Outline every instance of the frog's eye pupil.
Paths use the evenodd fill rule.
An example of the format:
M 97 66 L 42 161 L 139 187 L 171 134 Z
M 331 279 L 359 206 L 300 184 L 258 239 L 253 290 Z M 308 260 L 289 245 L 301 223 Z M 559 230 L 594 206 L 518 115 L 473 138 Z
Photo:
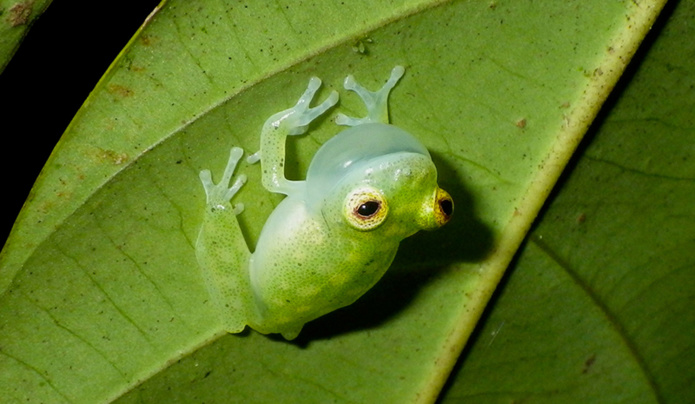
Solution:
M 445 216 L 450 217 L 453 213 L 453 201 L 450 199 L 445 199 L 440 201 L 440 207 Z
M 368 186 L 363 186 L 348 193 L 343 203 L 343 217 L 350 226 L 360 231 L 370 231 L 380 226 L 387 218 L 389 210 L 389 204 L 384 194 L 378 189 Z
M 367 201 L 359 206 L 356 211 L 360 216 L 365 217 L 369 217 L 377 213 L 381 205 L 378 201 Z

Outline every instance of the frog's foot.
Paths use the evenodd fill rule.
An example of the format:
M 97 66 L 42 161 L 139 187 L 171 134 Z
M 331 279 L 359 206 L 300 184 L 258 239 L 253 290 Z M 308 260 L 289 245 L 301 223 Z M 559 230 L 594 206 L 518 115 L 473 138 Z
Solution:
M 365 104 L 367 108 L 367 116 L 363 118 L 358 118 L 350 117 L 339 113 L 335 121 L 337 125 L 354 126 L 367 123 L 388 123 L 388 97 L 391 91 L 397 83 L 404 73 L 404 66 L 397 66 L 392 69 L 390 77 L 381 89 L 374 92 L 368 90 L 358 83 L 356 81 L 352 75 L 347 76 L 344 82 L 344 87 L 358 94 Z
M 294 107 L 280 112 L 270 117 L 267 122 L 276 129 L 282 126 L 287 129 L 287 135 L 297 135 L 305 133 L 310 123 L 315 119 L 337 103 L 339 97 L 337 91 L 333 91 L 321 104 L 311 109 L 309 106 L 315 94 L 321 85 L 321 80 L 314 76 L 310 80 L 307 88 Z
M 223 209 L 232 208 L 235 215 L 237 215 L 243 211 L 244 205 L 240 203 L 232 207 L 230 203 L 231 199 L 245 183 L 247 179 L 245 175 L 239 175 L 231 187 L 229 185 L 236 167 L 243 154 L 243 149 L 234 146 L 231 150 L 229 159 L 221 181 L 215 185 L 212 179 L 210 170 L 202 170 L 199 175 L 207 196 L 207 205 L 213 209 Z
M 300 333 L 303 326 L 299 326 L 299 327 L 294 329 L 283 331 L 281 333 L 282 337 L 288 341 L 294 340 L 299 334 Z

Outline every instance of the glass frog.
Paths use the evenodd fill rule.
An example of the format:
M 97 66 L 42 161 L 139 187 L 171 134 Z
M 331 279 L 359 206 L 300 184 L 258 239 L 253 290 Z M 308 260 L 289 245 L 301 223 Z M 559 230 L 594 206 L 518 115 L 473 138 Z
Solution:
M 352 304 L 379 280 L 391 264 L 401 240 L 423 229 L 436 229 L 449 221 L 453 213 L 453 201 L 447 192 L 438 187 L 436 169 L 426 148 L 409 133 L 388 123 L 388 95 L 404 73 L 404 67 L 396 66 L 384 87 L 375 92 L 364 89 L 351 75 L 345 79 L 344 87 L 356 93 L 367 107 L 367 117 L 354 118 L 339 114 L 335 123 L 350 127 L 327 141 L 317 152 L 310 164 L 305 181 L 289 181 L 284 174 L 286 137 L 305 133 L 309 124 L 338 102 L 338 94 L 334 91 L 316 107 L 309 106 L 322 81 L 311 77 L 308 87 L 295 106 L 273 115 L 265 122 L 261 132 L 260 151 L 248 159 L 261 161 L 263 185 L 268 191 L 287 195 L 266 220 L 253 254 L 248 248 L 236 218 L 243 210 L 243 204 L 232 205 L 231 201 L 246 181 L 245 175 L 238 175 L 230 187 L 235 169 L 243 154 L 242 148 L 233 147 L 226 167 L 219 183 L 213 183 L 209 169 L 199 174 L 207 196 L 203 222 L 196 247 L 196 253 L 209 293 L 226 331 L 240 333 L 247 325 L 262 333 L 280 333 L 288 340 L 294 339 L 306 323 L 339 308 Z

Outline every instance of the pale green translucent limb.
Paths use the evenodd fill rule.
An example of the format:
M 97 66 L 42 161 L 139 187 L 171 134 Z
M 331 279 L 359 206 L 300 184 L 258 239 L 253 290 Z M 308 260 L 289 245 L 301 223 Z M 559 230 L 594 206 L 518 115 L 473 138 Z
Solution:
M 271 192 L 280 193 L 287 195 L 298 189 L 300 181 L 288 181 L 284 174 L 285 160 L 285 141 L 287 136 L 297 135 L 305 133 L 310 123 L 338 102 L 338 93 L 334 91 L 320 104 L 312 109 L 309 106 L 315 94 L 321 85 L 321 79 L 314 77 L 310 80 L 307 88 L 294 107 L 277 113 L 271 116 L 265 123 L 262 130 L 260 151 L 249 158 L 250 163 L 260 158 L 262 169 L 262 185 Z
M 301 331 L 302 327 L 299 327 L 298 329 L 291 331 L 286 331 L 281 333 L 282 336 L 288 341 L 294 340 L 299 334 Z
M 344 82 L 344 87 L 348 90 L 355 92 L 363 101 L 367 109 L 367 116 L 362 118 L 349 117 L 343 114 L 338 114 L 335 122 L 339 125 L 352 126 L 368 123 L 389 123 L 388 104 L 388 97 L 391 91 L 397 83 L 404 73 L 404 66 L 397 66 L 392 69 L 390 77 L 386 83 L 378 90 L 374 92 L 368 90 L 358 83 L 352 75 L 347 76 Z
M 231 333 L 238 333 L 246 327 L 250 313 L 249 300 L 250 286 L 248 276 L 248 262 L 251 255 L 240 228 L 236 217 L 243 209 L 242 203 L 232 207 L 231 200 L 247 180 L 245 175 L 239 175 L 230 188 L 234 171 L 243 153 L 242 149 L 236 147 L 231 149 L 229 160 L 219 183 L 215 184 L 209 170 L 201 170 L 200 177 L 207 196 L 207 201 L 202 225 L 196 245 L 196 256 L 213 305 L 225 330 Z
M 243 174 L 238 176 L 231 188 L 227 188 L 230 182 L 237 164 L 243 154 L 243 150 L 237 147 L 233 147 L 230 152 L 230 156 L 222 178 L 218 184 L 214 184 L 210 170 L 202 170 L 199 175 L 205 191 L 207 199 L 207 206 L 224 209 L 225 204 L 229 204 L 232 198 L 246 182 L 247 178 Z M 233 208 L 236 216 L 243 211 L 243 204 L 239 204 Z

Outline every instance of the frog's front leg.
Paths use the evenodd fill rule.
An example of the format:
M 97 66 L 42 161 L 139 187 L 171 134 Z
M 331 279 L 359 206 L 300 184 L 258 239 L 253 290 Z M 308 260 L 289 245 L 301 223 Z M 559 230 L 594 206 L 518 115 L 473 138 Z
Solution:
M 207 199 L 203 222 L 196 245 L 196 254 L 206 286 L 214 306 L 226 331 L 236 333 L 242 331 L 250 318 L 250 290 L 248 272 L 250 253 L 236 217 L 244 209 L 242 204 L 232 205 L 230 201 L 246 181 L 246 176 L 240 174 L 230 188 L 229 185 L 238 162 L 243 154 L 243 149 L 234 146 L 231 150 L 228 162 L 221 180 L 216 185 L 212 180 L 212 176 L 209 170 L 200 171 L 200 178 L 206 193 Z
M 382 123 L 389 124 L 388 103 L 388 97 L 391 91 L 404 74 L 404 66 L 396 66 L 392 69 L 390 77 L 386 83 L 378 90 L 373 92 L 368 90 L 358 83 L 352 75 L 347 76 L 344 82 L 344 87 L 348 90 L 355 92 L 363 101 L 367 109 L 367 116 L 363 118 L 359 118 L 349 117 L 343 114 L 338 114 L 335 122 L 339 125 L 351 126 L 355 126 L 368 123 Z
M 310 123 L 338 102 L 338 93 L 334 91 L 319 105 L 313 108 L 308 107 L 321 84 L 321 80 L 315 77 L 311 77 L 307 88 L 294 107 L 277 113 L 268 118 L 262 129 L 260 150 L 255 156 L 260 156 L 262 168 L 262 183 L 267 190 L 277 193 L 290 194 L 297 186 L 300 181 L 288 181 L 284 174 L 285 162 L 285 148 L 286 136 L 304 134 Z

